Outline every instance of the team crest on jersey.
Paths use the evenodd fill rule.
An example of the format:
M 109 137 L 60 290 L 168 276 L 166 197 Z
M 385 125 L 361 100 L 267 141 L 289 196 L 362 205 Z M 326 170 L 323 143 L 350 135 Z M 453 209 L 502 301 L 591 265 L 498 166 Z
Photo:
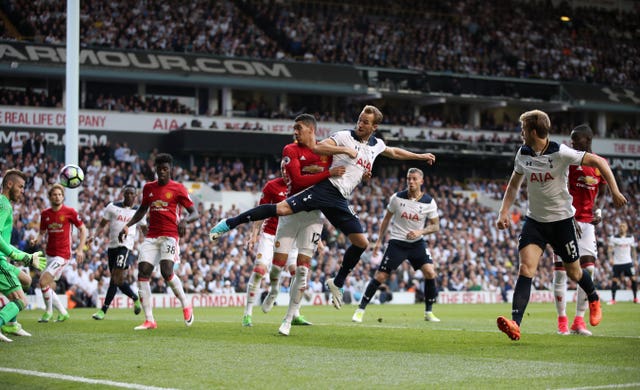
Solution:
M 60 217 L 59 215 L 59 219 L 62 224 L 65 220 L 65 216 L 61 215 Z
M 166 192 L 165 194 L 165 198 L 170 199 L 173 197 L 173 193 L 171 192 Z

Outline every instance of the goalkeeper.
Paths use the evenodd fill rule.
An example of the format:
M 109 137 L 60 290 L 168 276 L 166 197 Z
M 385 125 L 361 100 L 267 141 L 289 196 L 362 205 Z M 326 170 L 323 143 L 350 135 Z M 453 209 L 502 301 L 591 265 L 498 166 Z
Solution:
M 26 307 L 28 301 L 20 282 L 21 269 L 9 263 L 8 259 L 21 262 L 26 265 L 41 270 L 46 266 L 46 259 L 41 251 L 33 254 L 27 254 L 10 245 L 10 239 L 13 226 L 13 213 L 12 204 L 21 201 L 24 191 L 26 176 L 22 171 L 11 169 L 5 172 L 2 182 L 2 193 L 0 197 L 0 292 L 10 301 L 0 311 L 0 326 L 5 333 L 9 333 L 26 336 L 31 336 L 26 331 L 22 330 L 20 324 L 16 321 L 18 313 Z M 12 340 L 0 333 L 0 341 L 11 342 Z M 26 280 L 30 279 L 27 274 Z

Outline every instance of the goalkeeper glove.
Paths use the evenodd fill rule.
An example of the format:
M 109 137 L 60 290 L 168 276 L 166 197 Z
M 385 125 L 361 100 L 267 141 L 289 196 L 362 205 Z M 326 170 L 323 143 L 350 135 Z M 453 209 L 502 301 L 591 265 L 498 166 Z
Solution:
M 47 260 L 46 257 L 42 251 L 38 251 L 30 255 L 31 257 L 31 266 L 40 271 L 44 270 L 47 264 Z

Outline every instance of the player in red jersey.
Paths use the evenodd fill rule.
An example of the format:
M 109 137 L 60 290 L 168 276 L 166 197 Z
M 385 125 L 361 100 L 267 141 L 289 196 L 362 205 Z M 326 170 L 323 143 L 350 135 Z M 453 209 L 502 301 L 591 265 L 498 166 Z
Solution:
M 604 193 L 606 182 L 597 168 L 586 166 L 571 165 L 569 169 L 568 185 L 570 194 L 573 198 L 572 204 L 575 209 L 574 217 L 577 225 L 579 253 L 581 267 L 593 276 L 597 252 L 597 248 L 595 232 L 595 226 L 601 222 L 601 209 L 597 206 L 599 195 Z M 561 259 L 555 257 L 554 266 L 554 294 L 556 307 L 558 315 L 558 333 L 565 335 L 570 333 L 588 336 L 592 334 L 587 328 L 584 317 L 588 304 L 587 295 L 581 287 L 577 286 L 576 316 L 569 330 L 568 319 L 566 313 L 566 293 L 567 275 Z M 580 125 L 571 132 L 571 146 L 577 150 L 592 153 L 591 149 L 593 133 L 589 125 Z
M 282 178 L 273 180 L 278 182 L 277 187 L 284 186 L 284 198 L 281 191 L 268 202 L 261 200 L 261 204 L 271 203 L 276 204 L 288 196 L 319 182 L 331 176 L 341 176 L 345 172 L 345 167 L 337 167 L 329 170 L 332 160 L 329 154 L 344 153 L 348 149 L 341 147 L 319 148 L 319 152 L 327 154 L 322 156 L 315 154 L 311 148 L 316 146 L 315 132 L 316 126 L 315 118 L 309 114 L 302 114 L 295 118 L 294 131 L 296 142 L 286 145 L 283 151 L 283 158 L 281 164 Z M 291 216 L 270 218 L 266 221 L 276 221 L 272 227 L 275 238 L 271 236 L 271 254 L 264 254 L 265 257 L 272 257 L 270 276 L 270 290 L 262 306 L 262 310 L 266 313 L 272 309 L 280 289 L 280 275 L 285 265 L 291 274 L 297 276 L 297 267 L 301 262 L 310 264 L 310 258 L 316 248 L 322 228 L 319 212 L 303 212 L 295 218 Z M 299 312 L 299 305 L 292 312 L 292 322 L 296 325 L 312 325 Z M 251 318 L 246 311 L 243 320 L 243 325 L 250 326 Z M 314 231 L 317 237 L 303 241 L 302 238 L 309 234 L 313 236 Z M 295 278 L 291 282 L 292 287 L 295 283 Z M 269 226 L 265 225 L 265 232 Z
M 84 259 L 84 249 L 87 236 L 87 229 L 76 210 L 63 204 L 65 197 L 65 188 L 60 184 L 56 183 L 47 191 L 51 207 L 42 211 L 41 216 L 39 232 L 36 238 L 32 239 L 31 244 L 36 245 L 46 234 L 47 240 L 45 252 L 47 259 L 47 266 L 40 278 L 39 283 L 47 310 L 38 321 L 44 324 L 52 319 L 54 306 L 59 312 L 56 322 L 61 322 L 69 319 L 69 314 L 60 301 L 55 291 L 55 284 L 59 279 L 66 265 L 70 262 L 72 245 L 71 246 L 72 225 L 79 229 L 79 242 L 75 252 L 77 264 L 81 264 Z
M 119 234 L 119 241 L 123 242 L 129 227 L 137 223 L 148 213 L 148 229 L 144 241 L 140 247 L 140 253 L 138 263 L 138 279 L 139 295 L 145 315 L 145 322 L 134 330 L 156 329 L 157 325 L 153 316 L 152 309 L 151 290 L 149 281 L 155 266 L 159 265 L 162 276 L 180 301 L 183 308 L 183 315 L 186 326 L 191 326 L 194 320 L 192 306 L 188 304 L 180 278 L 174 276 L 174 263 L 178 257 L 178 239 L 185 234 L 186 223 L 196 221 L 199 216 L 185 186 L 171 179 L 171 173 L 173 165 L 173 157 L 168 154 L 162 153 L 157 155 L 155 161 L 156 181 L 149 182 L 144 185 L 141 205 L 131 219 L 124 226 Z M 182 208 L 186 209 L 189 215 L 185 218 L 181 218 Z
M 290 300 L 288 310 L 278 332 L 284 335 L 289 335 L 291 325 L 312 325 L 304 317 L 299 315 L 299 310 L 301 298 L 306 288 L 311 259 L 317 248 L 321 235 L 323 224 L 320 210 L 313 210 L 280 217 L 276 237 L 272 270 L 270 276 L 272 285 L 279 280 L 279 275 L 287 255 L 295 245 L 298 249 L 298 254 L 295 268 L 290 270 L 293 277 L 290 286 Z M 331 155 L 338 154 L 348 154 L 352 157 L 356 157 L 356 151 L 347 147 L 327 144 L 318 144 L 315 137 L 317 123 L 314 116 L 309 114 L 301 114 L 295 118 L 294 131 L 296 142 L 286 145 L 283 151 L 281 166 L 283 176 L 288 188 L 288 196 L 294 195 L 311 186 L 331 177 L 339 177 L 344 175 L 347 169 L 343 166 L 337 166 L 330 169 L 333 160 Z M 263 304 L 263 311 L 267 312 L 272 308 L 277 290 L 272 289 Z
M 250 249 L 257 241 L 256 255 L 254 265 L 251 276 L 247 284 L 247 299 L 242 320 L 242 326 L 253 326 L 252 313 L 256 300 L 262 279 L 272 266 L 274 251 L 275 236 L 278 224 L 278 217 L 272 217 L 262 221 L 255 221 L 249 237 L 248 246 Z M 287 197 L 287 186 L 282 177 L 267 182 L 263 188 L 259 204 L 275 204 Z M 284 259 L 286 263 L 292 263 L 295 271 L 295 259 L 297 255 L 297 248 L 290 252 L 288 257 Z M 272 288 L 280 288 L 276 286 L 277 282 L 272 281 Z

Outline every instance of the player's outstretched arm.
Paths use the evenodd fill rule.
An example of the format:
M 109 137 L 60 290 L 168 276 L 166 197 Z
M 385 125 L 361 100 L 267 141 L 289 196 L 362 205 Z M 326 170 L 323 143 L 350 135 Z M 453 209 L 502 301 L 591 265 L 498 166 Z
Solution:
M 583 158 L 582 165 L 598 168 L 605 179 L 611 191 L 614 205 L 617 209 L 627 204 L 627 200 L 619 190 L 615 177 L 607 161 L 601 157 L 587 152 Z
M 80 226 L 79 231 L 79 235 L 80 241 L 77 248 L 76 249 L 76 260 L 79 264 L 83 262 L 85 257 L 84 253 L 84 249 L 86 244 L 87 234 L 88 236 L 88 230 L 85 224 L 84 224 Z
M 344 146 L 338 146 L 336 142 L 332 138 L 328 138 L 316 144 L 312 147 L 312 151 L 316 154 L 321 155 L 326 155 L 347 154 L 351 158 L 357 158 L 357 150 Z
M 382 154 L 386 157 L 398 160 L 414 160 L 423 161 L 430 165 L 434 164 L 436 159 L 435 155 L 431 153 L 424 153 L 418 154 L 401 148 L 395 147 L 386 147 Z
M 380 227 L 379 234 L 379 236 L 374 246 L 373 251 L 375 253 L 379 251 L 385 236 L 387 232 L 388 227 L 393 214 L 387 210 L 384 217 Z
M 510 224 L 510 220 L 509 211 L 514 203 L 519 190 L 525 176 L 514 171 L 509 181 L 508 186 L 505 192 L 500 209 L 498 218 L 496 222 L 497 229 L 506 229 Z

